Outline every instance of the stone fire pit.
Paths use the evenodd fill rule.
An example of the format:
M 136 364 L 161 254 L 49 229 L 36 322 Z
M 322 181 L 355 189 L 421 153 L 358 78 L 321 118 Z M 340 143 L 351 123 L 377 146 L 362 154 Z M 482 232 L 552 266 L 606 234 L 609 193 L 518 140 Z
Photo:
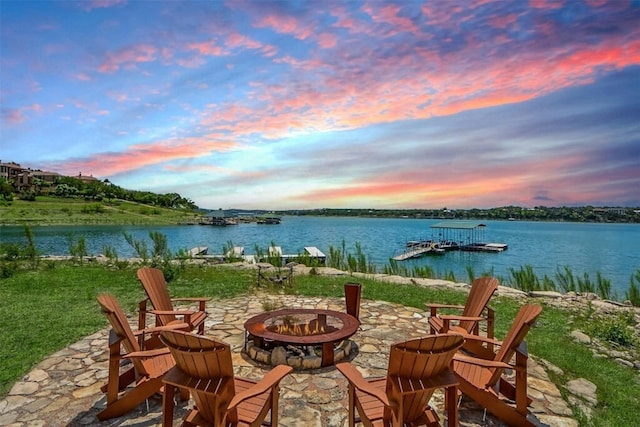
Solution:
M 314 369 L 332 365 L 336 362 L 348 357 L 352 350 L 353 343 L 348 339 L 358 330 L 359 322 L 355 317 L 345 313 L 331 310 L 313 309 L 283 309 L 275 311 L 262 313 L 247 320 L 244 325 L 246 333 L 245 352 L 252 359 L 260 363 L 272 365 L 285 364 L 300 369 Z

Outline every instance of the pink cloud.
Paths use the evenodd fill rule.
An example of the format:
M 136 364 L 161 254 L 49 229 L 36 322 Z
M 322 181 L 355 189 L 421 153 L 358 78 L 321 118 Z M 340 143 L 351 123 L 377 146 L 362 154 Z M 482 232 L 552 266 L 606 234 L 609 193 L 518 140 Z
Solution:
M 319 46 L 325 49 L 329 49 L 334 47 L 337 45 L 338 39 L 336 35 L 329 33 L 321 33 L 318 37 L 318 42 Z
M 92 81 L 91 76 L 86 73 L 79 73 L 74 76 L 76 80 L 83 81 Z
M 90 0 L 88 1 L 84 1 L 79 3 L 80 7 L 86 11 L 90 11 L 94 9 L 106 8 L 115 7 L 113 6 L 123 5 L 127 4 L 127 0 Z
M 286 84 L 268 84 L 257 81 L 252 84 L 253 89 L 246 106 L 236 104 L 232 106 L 218 105 L 215 112 L 204 116 L 201 125 L 230 132 L 237 136 L 257 134 L 270 139 L 315 132 L 366 127 L 373 124 L 456 114 L 463 111 L 523 102 L 563 88 L 591 82 L 598 71 L 616 69 L 640 63 L 640 42 L 630 43 L 619 40 L 610 40 L 600 45 L 584 45 L 573 51 L 539 52 L 535 50 L 518 54 L 517 61 L 506 57 L 500 61 L 486 61 L 475 64 L 473 69 L 459 66 L 469 63 L 467 56 L 477 51 L 477 46 L 470 44 L 465 49 L 444 58 L 428 50 L 417 51 L 421 58 L 414 63 L 414 56 L 375 58 L 375 73 L 351 74 L 353 70 L 372 68 L 370 57 L 364 51 L 361 56 L 329 63 L 317 58 L 306 60 L 289 57 L 280 58 L 275 61 L 290 64 L 294 70 Z M 321 84 L 311 84 L 303 77 L 311 74 L 322 77 Z M 416 64 L 429 64 L 417 69 Z
M 24 122 L 26 118 L 23 113 L 20 109 L 3 109 L 1 112 L 3 121 L 11 125 L 15 125 Z
M 415 34 L 421 32 L 411 19 L 400 16 L 399 12 L 401 11 L 400 6 L 393 4 L 383 4 L 381 8 L 376 9 L 372 8 L 374 4 L 368 4 L 362 9 L 370 15 L 374 22 L 385 23 L 391 25 L 395 30 L 395 32 L 407 32 Z M 375 3 L 376 6 L 380 4 Z
M 111 153 L 98 153 L 88 158 L 69 161 L 55 166 L 64 173 L 75 172 L 79 170 L 91 170 L 94 176 L 110 176 L 131 171 L 177 159 L 197 158 L 207 156 L 214 152 L 222 152 L 231 150 L 237 147 L 237 143 L 220 139 L 214 135 L 201 137 L 179 138 L 147 144 L 138 144 L 129 146 L 125 152 Z
M 300 40 L 304 40 L 310 37 L 313 33 L 313 29 L 298 20 L 292 16 L 270 14 L 263 17 L 257 18 L 255 24 L 258 27 L 268 27 L 279 33 L 291 35 Z
M 122 66 L 155 61 L 158 50 L 156 47 L 148 44 L 138 44 L 136 45 L 132 45 L 107 54 L 107 57 L 104 62 L 100 65 L 98 70 L 102 73 L 111 73 L 117 71 Z
M 566 2 L 563 0 L 529 0 L 529 3 L 532 8 L 539 9 L 552 9 L 550 10 L 562 8 Z
M 224 55 L 224 51 L 223 47 L 217 44 L 217 40 L 214 39 L 209 41 L 196 43 L 189 43 L 186 48 L 190 50 L 195 50 L 199 53 L 203 55 L 214 56 L 220 56 Z
M 503 29 L 508 27 L 517 22 L 518 16 L 517 14 L 510 14 L 502 16 L 495 16 L 489 19 L 489 24 L 494 27 Z
M 359 179 L 356 184 L 342 184 L 338 187 L 319 190 L 312 190 L 302 195 L 296 195 L 296 199 L 315 205 L 352 206 L 370 206 L 372 202 L 378 205 L 383 199 L 389 206 L 422 207 L 434 200 L 451 208 L 490 206 L 499 206 L 503 204 L 516 203 L 527 206 L 533 199 L 532 188 L 550 188 L 549 195 L 561 198 L 571 197 L 568 190 L 556 183 L 566 181 L 563 171 L 579 166 L 583 159 L 579 156 L 569 156 L 565 158 L 551 158 L 526 160 L 519 163 L 505 162 L 497 166 L 491 164 L 491 172 L 487 173 L 480 162 L 469 165 L 458 165 L 456 174 L 442 174 L 440 168 L 413 170 L 405 170 L 388 173 L 383 176 L 376 174 L 374 178 Z M 577 188 L 570 183 L 566 188 Z M 505 200 L 499 198 L 504 194 Z M 546 171 L 543 175 L 540 170 Z
M 27 121 L 28 117 L 28 113 L 36 113 L 40 114 L 44 111 L 43 107 L 37 103 L 32 104 L 18 109 L 2 109 L 2 121 L 10 125 L 16 125 Z
M 263 47 L 262 43 L 259 42 L 241 34 L 236 32 L 234 32 L 227 37 L 226 41 L 226 45 L 232 48 L 243 47 L 249 49 L 259 49 Z

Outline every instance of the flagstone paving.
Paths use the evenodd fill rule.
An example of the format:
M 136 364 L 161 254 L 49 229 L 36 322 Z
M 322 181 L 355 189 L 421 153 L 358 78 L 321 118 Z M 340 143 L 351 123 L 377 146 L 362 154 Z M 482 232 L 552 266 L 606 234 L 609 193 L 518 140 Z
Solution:
M 48 357 L 14 386 L 7 397 L 0 401 L 0 425 L 20 427 L 57 426 L 161 426 L 161 396 L 154 397 L 127 415 L 103 422 L 97 420 L 96 415 L 105 405 L 104 393 L 99 392 L 107 377 L 107 329 L 87 337 Z M 280 415 L 280 427 L 347 426 L 347 382 L 334 367 L 294 372 L 281 382 Z M 365 377 L 382 376 L 386 371 L 389 348 L 393 343 L 429 334 L 426 312 L 386 302 L 362 300 L 361 309 L 361 328 L 352 339 L 357 347 L 351 359 L 361 370 Z M 264 301 L 287 308 L 317 308 L 344 311 L 343 299 L 287 296 L 250 295 L 221 301 L 210 301 L 207 307 L 210 316 L 207 321 L 207 334 L 222 339 L 232 346 L 235 375 L 260 379 L 268 369 L 256 364 L 241 353 L 244 343 L 243 323 L 250 317 L 263 311 Z M 578 426 L 569 407 L 554 384 L 550 382 L 544 368 L 530 357 L 529 376 L 529 395 L 533 398 L 531 420 L 538 425 L 561 426 Z M 460 407 L 460 426 L 502 426 L 500 422 L 489 414 L 484 417 L 484 411 L 468 399 L 463 398 Z M 443 394 L 438 391 L 430 402 L 442 415 L 443 411 Z M 184 402 L 176 408 L 175 425 L 188 407 Z

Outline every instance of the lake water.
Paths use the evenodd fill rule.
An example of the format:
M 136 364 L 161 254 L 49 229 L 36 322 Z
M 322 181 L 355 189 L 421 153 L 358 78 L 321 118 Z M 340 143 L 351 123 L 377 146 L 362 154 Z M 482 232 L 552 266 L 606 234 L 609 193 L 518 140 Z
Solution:
M 121 226 L 63 226 L 33 227 L 37 247 L 43 254 L 68 255 L 69 237 L 85 236 L 89 255 L 103 253 L 105 244 L 115 248 L 120 258 L 134 256 L 134 251 L 125 240 L 123 232 L 130 234 L 137 240 L 146 240 L 150 248 L 149 231 L 157 231 L 166 235 L 172 251 L 207 245 L 210 254 L 221 254 L 223 246 L 231 242 L 236 246 L 244 246 L 246 255 L 255 253 L 256 244 L 264 253 L 271 243 L 282 247 L 284 254 L 302 253 L 305 246 L 315 246 L 328 255 L 330 247 L 341 248 L 344 240 L 348 253 L 356 254 L 355 244 L 359 243 L 368 260 L 381 267 L 410 240 L 438 237 L 430 227 L 439 220 L 357 218 L 345 217 L 302 217 L 286 216 L 280 225 L 241 224 L 227 227 L 199 226 L 163 226 L 143 227 Z M 466 265 L 472 267 L 476 275 L 491 271 L 497 276 L 509 277 L 510 268 L 518 269 L 522 266 L 531 265 L 538 276 L 548 275 L 553 278 L 558 268 L 570 267 L 575 275 L 589 274 L 590 280 L 595 281 L 597 271 L 612 282 L 612 288 L 621 298 L 628 288 L 630 277 L 640 266 L 640 224 L 614 224 L 550 222 L 482 221 L 486 225 L 483 241 L 509 244 L 508 250 L 501 253 L 449 252 L 441 256 L 428 256 L 402 262 L 409 267 L 430 265 L 439 276 L 453 270 L 459 281 L 467 281 Z M 23 227 L 0 227 L 0 242 L 24 241 Z

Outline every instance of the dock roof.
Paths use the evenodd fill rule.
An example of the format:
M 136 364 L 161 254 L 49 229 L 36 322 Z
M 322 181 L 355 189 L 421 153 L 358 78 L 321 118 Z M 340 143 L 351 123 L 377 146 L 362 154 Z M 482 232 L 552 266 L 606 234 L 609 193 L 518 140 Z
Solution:
M 431 228 L 452 229 L 473 229 L 479 227 L 483 227 L 487 225 L 483 223 L 475 221 L 444 221 L 431 225 L 430 229 Z

